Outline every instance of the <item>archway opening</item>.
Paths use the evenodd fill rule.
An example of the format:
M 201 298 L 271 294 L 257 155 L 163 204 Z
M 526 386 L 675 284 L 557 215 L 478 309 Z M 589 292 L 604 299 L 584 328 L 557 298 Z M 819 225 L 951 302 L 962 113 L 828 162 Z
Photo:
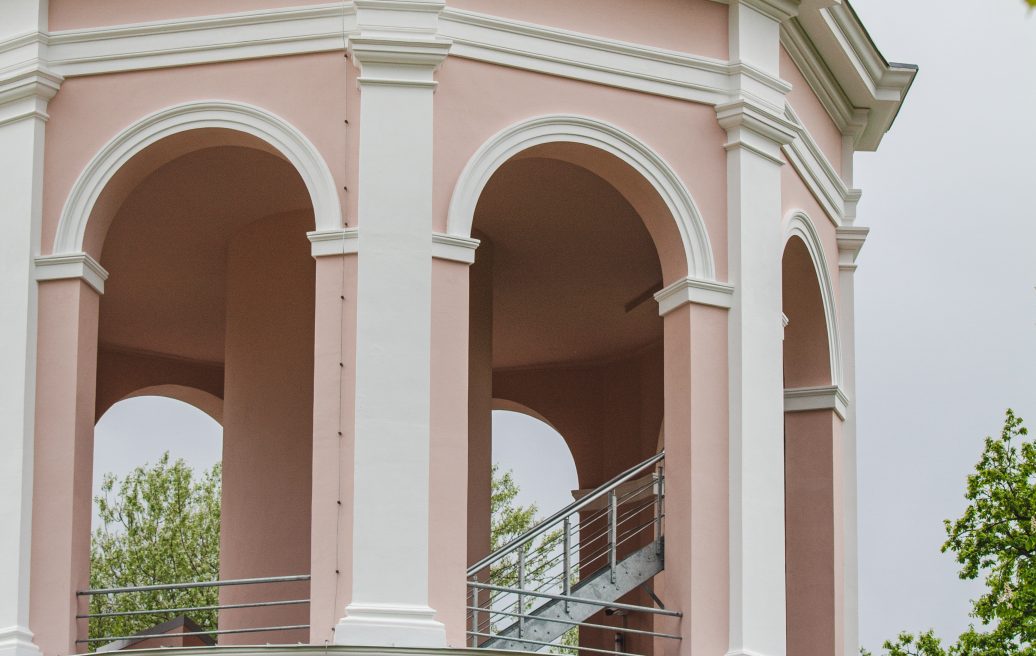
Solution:
M 789 653 L 814 654 L 841 654 L 841 585 L 840 581 L 841 537 L 840 483 L 842 455 L 839 437 L 841 421 L 835 403 L 840 393 L 835 386 L 828 327 L 830 323 L 825 307 L 820 266 L 824 266 L 822 258 L 815 258 L 803 237 L 794 234 L 787 242 L 782 263 L 783 312 L 787 318 L 784 341 L 785 418 L 786 556 L 787 634 Z M 815 242 L 811 248 L 822 254 Z
M 97 416 L 123 398 L 146 391 L 192 390 L 212 401 L 204 409 L 223 424 L 219 580 L 301 577 L 309 575 L 312 443 L 313 322 L 315 269 L 306 233 L 315 228 L 312 198 L 298 171 L 280 152 L 256 137 L 229 129 L 205 128 L 177 133 L 151 144 L 124 164 L 99 196 L 84 236 L 84 245 L 110 274 L 99 308 L 96 393 Z M 221 644 L 291 643 L 307 641 L 309 584 L 305 579 L 218 587 L 219 609 L 217 641 Z M 146 581 L 141 583 L 185 583 L 190 581 Z M 255 606 L 283 600 L 294 603 Z M 270 627 L 298 627 L 266 631 Z
M 657 212 L 647 219 L 637 210 L 651 204 L 662 213 L 666 207 L 640 174 L 612 154 L 582 143 L 552 143 L 534 147 L 503 163 L 487 181 L 474 211 L 473 231 L 481 242 L 470 272 L 470 438 L 472 490 L 477 495 L 479 472 L 490 465 L 485 456 L 498 428 L 486 423 L 493 398 L 505 399 L 538 412 L 564 439 L 573 457 L 580 491 L 589 491 L 656 452 L 663 411 L 663 331 L 653 294 L 663 287 L 663 258 L 673 264 L 675 233 L 656 251 L 657 239 L 668 230 Z M 612 650 L 620 639 L 625 650 L 650 654 L 652 641 L 633 634 L 598 628 L 580 630 L 580 646 Z M 627 616 L 597 612 L 588 621 L 605 627 L 653 627 L 653 618 L 645 613 Z M 602 567 L 585 560 L 600 536 L 579 535 L 581 566 Z M 547 456 L 518 440 L 526 458 L 543 462 L 539 478 L 546 480 Z M 650 596 L 638 589 L 620 598 L 621 603 L 651 605 Z M 473 511 L 468 530 L 475 535 L 486 530 Z M 469 540 L 469 561 L 477 561 L 478 540 Z M 563 506 L 571 497 L 543 510 L 545 515 Z

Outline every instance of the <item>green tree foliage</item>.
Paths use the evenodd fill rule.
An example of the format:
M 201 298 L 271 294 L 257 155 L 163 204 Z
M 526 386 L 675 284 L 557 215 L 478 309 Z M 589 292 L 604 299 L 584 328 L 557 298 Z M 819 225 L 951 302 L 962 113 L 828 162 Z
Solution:
M 217 580 L 219 575 L 219 548 L 221 465 L 217 464 L 197 478 L 182 458 L 170 463 L 169 453 L 165 453 L 156 464 L 138 467 L 121 480 L 111 474 L 105 475 L 100 496 L 95 499 L 101 524 L 92 534 L 90 587 L 94 589 L 145 585 Z M 90 613 L 210 606 L 218 603 L 218 591 L 214 588 L 189 589 L 92 596 Z M 134 634 L 181 614 L 173 612 L 162 615 L 135 615 L 95 619 L 90 622 L 90 638 Z M 216 629 L 216 611 L 185 613 L 204 629 Z
M 983 453 L 974 473 L 968 477 L 966 496 L 969 504 L 961 518 L 955 521 L 946 520 L 945 526 L 948 538 L 942 547 L 943 552 L 952 551 L 961 567 L 959 577 L 968 580 L 983 576 L 987 592 L 972 602 L 972 616 L 981 622 L 979 629 L 973 625 L 954 643 L 944 646 L 931 630 L 917 636 L 904 632 L 895 641 L 886 641 L 883 646 L 889 656 L 1036 656 L 1036 443 L 1026 441 L 1027 431 L 1021 420 L 1009 409 L 999 438 L 986 437 Z
M 491 551 L 495 551 L 533 528 L 539 522 L 537 505 L 522 506 L 515 503 L 520 490 L 514 479 L 511 471 L 502 471 L 495 463 L 492 468 L 491 487 Z M 560 573 L 556 557 L 560 552 L 563 539 L 562 529 L 558 529 L 544 534 L 521 547 L 525 561 L 526 587 L 536 588 Z M 490 578 L 495 585 L 516 586 L 518 582 L 517 551 L 492 566 Z M 552 653 L 574 653 L 574 648 L 578 646 L 578 627 L 573 627 L 560 638 L 560 648 Z M 525 597 L 526 611 L 541 601 L 532 597 Z

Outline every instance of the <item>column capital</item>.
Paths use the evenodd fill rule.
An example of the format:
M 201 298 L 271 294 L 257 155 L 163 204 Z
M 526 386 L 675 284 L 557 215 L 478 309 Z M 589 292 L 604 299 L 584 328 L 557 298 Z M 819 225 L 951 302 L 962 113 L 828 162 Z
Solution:
M 23 65 L 0 73 L 0 125 L 31 117 L 47 121 L 46 106 L 58 91 L 63 81 L 63 77 L 51 71 L 37 59 Z
M 703 280 L 690 277 L 684 277 L 672 283 L 656 293 L 654 297 L 659 307 L 659 316 L 664 316 L 685 305 L 692 303 L 728 309 L 732 306 L 734 287 L 730 285 L 713 281 Z
M 349 51 L 353 62 L 361 71 L 360 86 L 379 85 L 434 88 L 435 83 L 431 76 L 449 53 L 452 41 L 441 37 L 438 32 L 438 19 L 445 6 L 444 0 L 356 0 L 358 31 L 349 36 Z
M 723 146 L 728 150 L 739 148 L 748 150 L 779 165 L 783 165 L 784 161 L 781 155 L 781 147 L 792 142 L 796 137 L 795 126 L 776 108 L 762 101 L 742 96 L 734 101 L 716 106 L 718 123 L 728 132 L 728 142 Z
M 791 388 L 786 388 L 784 392 L 785 406 L 785 412 L 803 412 L 819 410 L 833 410 L 841 420 L 845 420 L 848 412 L 849 400 L 848 396 L 841 387 L 834 385 L 830 386 Z
M 35 279 L 40 282 L 51 280 L 73 279 L 77 278 L 83 280 L 100 295 L 104 295 L 104 284 L 109 274 L 95 259 L 85 252 L 80 253 L 56 254 L 35 257 Z
M 836 229 L 836 237 L 838 249 L 839 270 L 854 272 L 857 267 L 856 260 L 865 242 L 870 230 L 866 227 L 850 226 L 841 226 Z

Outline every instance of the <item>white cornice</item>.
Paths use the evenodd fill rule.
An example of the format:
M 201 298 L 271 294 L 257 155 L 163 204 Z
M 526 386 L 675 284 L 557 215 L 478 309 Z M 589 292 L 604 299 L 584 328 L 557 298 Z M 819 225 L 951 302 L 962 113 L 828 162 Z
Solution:
M 349 0 L 322 4 L 41 33 L 19 34 L 0 43 L 0 72 L 12 63 L 46 59 L 51 70 L 58 76 L 75 76 L 297 54 L 345 50 L 348 36 L 368 38 L 399 33 L 394 17 L 405 15 L 421 27 L 412 37 L 455 41 L 451 55 L 658 95 L 715 105 L 738 100 L 739 80 L 750 79 L 762 95 L 786 93 L 786 83 L 762 71 L 725 61 L 452 8 L 443 8 L 443 1 Z M 857 135 L 860 149 L 874 149 L 893 119 L 917 70 L 884 62 L 853 12 L 843 4 L 811 1 L 800 5 L 797 18 L 782 19 L 782 41 L 842 133 Z M 779 17 L 792 15 L 796 2 L 788 0 L 749 0 L 750 5 Z M 358 15 L 364 13 L 366 26 L 361 28 Z
M 858 226 L 840 226 L 835 233 L 838 246 L 839 269 L 845 271 L 855 271 L 857 258 L 864 244 L 869 233 L 869 228 Z
M 328 256 L 351 254 L 357 253 L 358 241 L 358 230 L 354 227 L 344 229 L 319 230 L 308 232 L 307 236 L 311 244 L 311 254 L 313 258 Z
M 654 297 L 659 307 L 659 315 L 664 316 L 677 309 L 690 303 L 712 306 L 727 309 L 731 308 L 734 287 L 726 284 L 686 277 L 678 280 L 656 293 Z
M 94 74 L 326 51 L 345 50 L 345 33 L 353 27 L 355 13 L 351 1 L 308 6 L 244 12 L 213 16 L 184 18 L 133 24 L 51 32 L 49 36 L 48 58 L 53 69 L 66 76 Z
M 41 256 L 35 258 L 35 277 L 37 281 L 71 279 L 80 278 L 100 294 L 104 294 L 104 284 L 110 274 L 89 254 L 80 252 L 72 254 Z
M 46 110 L 48 102 L 57 92 L 64 78 L 46 68 L 37 61 L 25 64 L 22 68 L 10 69 L 0 72 L 0 126 L 27 118 L 35 118 L 46 121 L 48 117 Z
M 832 410 L 844 421 L 848 409 L 849 399 L 839 386 L 820 386 L 819 387 L 786 388 L 784 393 L 785 403 L 785 412 L 800 412 L 822 410 Z
M 480 243 L 479 239 L 468 238 L 442 233 L 432 233 L 432 254 L 433 258 L 455 261 L 471 265 L 475 260 L 476 250 Z
M 916 67 L 899 64 L 890 64 L 880 53 L 852 8 L 845 2 L 801 12 L 798 19 L 818 58 L 830 72 L 853 107 L 868 110 L 856 134 L 856 149 L 861 150 L 875 150 L 893 122 L 917 72 Z
M 731 68 L 728 62 L 672 51 L 447 7 L 440 19 L 441 33 L 454 41 L 453 55 L 515 68 L 582 80 L 649 93 L 710 104 L 717 104 L 729 100 Z M 741 73 L 766 77 L 768 85 L 781 83 L 752 68 Z

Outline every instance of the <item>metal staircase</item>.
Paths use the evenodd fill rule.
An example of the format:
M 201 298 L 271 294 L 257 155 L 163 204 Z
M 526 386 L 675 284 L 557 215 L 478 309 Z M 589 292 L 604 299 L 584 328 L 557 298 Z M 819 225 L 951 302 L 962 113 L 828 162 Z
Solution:
M 574 634 L 580 627 L 679 640 L 675 634 L 588 622 L 596 613 L 640 613 L 676 617 L 681 613 L 665 609 L 647 585 L 664 567 L 664 451 L 628 470 L 570 504 L 468 569 L 468 636 L 472 647 L 521 651 L 586 652 L 616 654 L 629 652 L 578 646 L 578 637 Z M 645 606 L 617 602 L 623 597 L 643 586 L 657 605 Z

